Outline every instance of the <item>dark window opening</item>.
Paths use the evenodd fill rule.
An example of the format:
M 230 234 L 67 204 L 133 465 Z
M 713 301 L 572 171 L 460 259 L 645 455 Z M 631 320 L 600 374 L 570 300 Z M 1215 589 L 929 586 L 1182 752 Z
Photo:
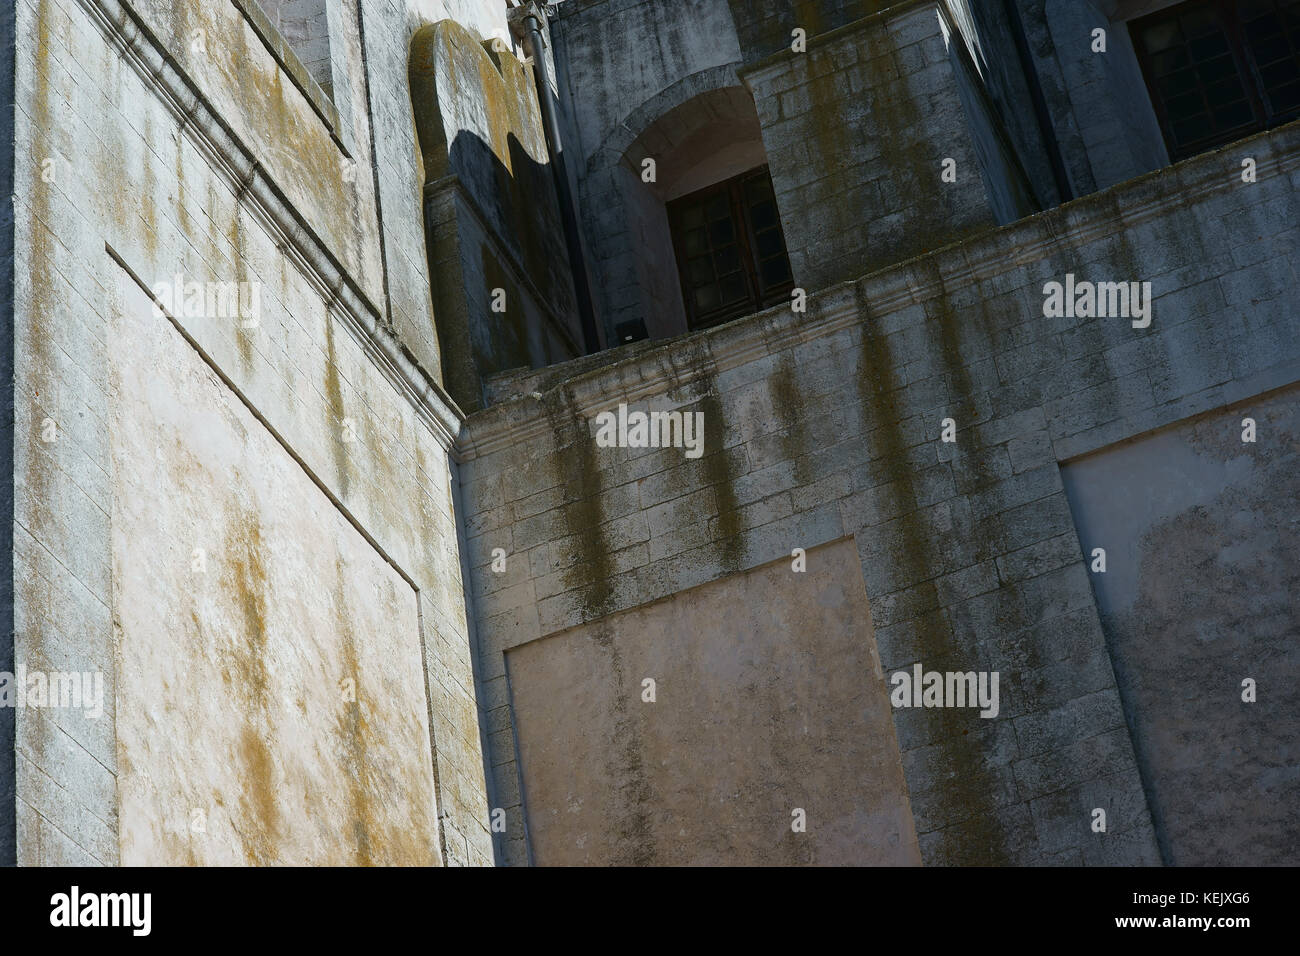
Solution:
M 1129 28 L 1172 159 L 1178 160 L 1300 117 L 1300 0 L 1192 0 L 1133 21 Z
M 769 172 L 766 165 L 667 203 L 667 211 L 690 329 L 700 329 L 767 308 L 784 300 L 794 286 Z

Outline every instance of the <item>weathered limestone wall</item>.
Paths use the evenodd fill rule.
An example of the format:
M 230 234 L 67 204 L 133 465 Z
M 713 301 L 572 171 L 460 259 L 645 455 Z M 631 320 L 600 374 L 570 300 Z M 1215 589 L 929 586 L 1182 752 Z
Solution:
M 435 864 L 440 858 L 424 683 L 417 592 L 357 528 L 166 318 L 155 314 L 149 296 L 123 270 L 109 319 L 109 335 L 119 352 L 111 370 L 109 436 L 112 482 L 113 605 L 118 636 L 116 718 L 121 863 L 128 865 Z
M 277 56 L 235 5 L 106 0 L 21 0 L 17 5 L 15 384 L 15 656 L 30 669 L 103 672 L 106 712 L 98 720 L 71 708 L 16 711 L 18 863 L 234 861 L 491 863 L 478 717 L 456 532 L 450 448 L 458 421 L 434 382 L 438 357 L 429 302 L 392 295 L 398 335 L 386 328 L 386 299 L 401 268 L 384 257 L 391 214 L 422 229 L 418 187 L 406 193 L 410 208 L 376 205 L 366 101 L 380 99 L 373 57 L 363 57 L 355 5 L 342 5 L 351 23 L 336 39 L 348 58 L 347 83 L 333 85 L 340 126 L 287 75 Z M 256 284 L 254 321 L 177 301 L 141 340 L 115 324 L 140 317 L 143 292 L 181 276 L 185 282 Z M 392 5 L 362 4 L 366 43 L 393 49 L 405 77 L 405 28 L 386 33 Z M 399 103 L 414 165 L 409 94 L 397 83 L 383 88 L 388 118 Z M 321 812 L 298 820 L 305 799 Z
M 1296 769 L 1300 706 L 1300 547 L 1295 506 L 1300 460 L 1300 394 L 1293 388 L 1251 399 L 1069 463 L 1062 470 L 1085 554 L 1105 547 L 1109 567 L 1092 579 L 1165 859 L 1173 865 L 1204 866 L 1230 861 L 1256 865 L 1289 865 L 1300 837 L 1300 777 Z M 1256 703 L 1242 702 L 1243 681 L 1256 683 Z M 1242 442 L 1246 417 L 1255 422 L 1255 442 Z
M 992 226 L 998 221 L 981 182 L 981 168 L 961 97 L 961 81 L 948 52 L 935 2 L 900 3 L 877 15 L 811 41 L 805 54 L 786 50 L 741 71 L 757 104 L 796 285 L 812 290 L 867 273 Z M 956 160 L 957 184 L 946 184 L 940 179 L 945 158 Z
M 779 308 L 673 344 L 612 354 L 603 368 L 552 369 L 514 382 L 518 397 L 469 418 L 462 438 L 465 527 L 496 797 L 509 821 L 502 854 L 511 864 L 528 860 L 525 818 L 553 812 L 522 791 L 505 658 L 521 645 L 665 598 L 848 536 L 856 541 L 884 672 L 921 664 L 940 670 L 998 670 L 1002 708 L 996 720 L 954 710 L 896 710 L 894 722 L 922 859 L 927 863 L 1156 863 L 1160 856 L 1113 666 L 1061 475 L 1060 463 L 1300 379 L 1295 283 L 1300 259 L 1300 126 L 1292 125 L 821 293 L 803 316 Z M 680 449 L 599 448 L 594 441 L 594 416 L 622 401 L 637 409 L 683 409 L 705 414 L 704 456 L 690 461 Z M 1043 285 L 1071 273 L 1096 281 L 1151 281 L 1156 299 L 1151 327 L 1136 330 L 1126 318 L 1045 318 Z M 1257 159 L 1259 182 L 1241 182 L 1241 159 Z M 1091 811 L 1107 810 L 1107 834 L 1090 832 Z M 945 417 L 957 422 L 957 443 L 938 441 Z M 496 547 L 509 556 L 504 573 L 491 570 Z M 604 784 L 578 778 L 573 793 Z
M 3 410 L 0 427 L 0 469 L 5 474 L 13 474 L 13 378 L 14 213 L 13 192 L 15 151 L 14 147 L 15 61 L 15 11 L 11 4 L 0 9 L 0 381 L 5 383 L 0 405 Z M 12 672 L 14 663 L 13 618 L 13 549 L 14 485 L 10 480 L 0 484 L 0 652 L 0 671 Z M 15 763 L 14 740 L 15 714 L 11 708 L 0 708 L 0 865 L 11 865 L 15 860 Z
M 1001 714 L 897 710 L 881 766 L 902 768 L 880 804 L 926 863 L 1216 861 L 1294 834 L 1294 817 L 1255 819 L 1209 839 L 1194 827 L 1241 815 L 1233 786 L 1214 805 L 1190 807 L 1190 795 L 1222 779 L 1179 768 L 1155 721 L 1197 719 L 1168 705 L 1188 676 L 1145 658 L 1144 640 L 1196 631 L 1177 573 L 1159 555 L 1203 526 L 1261 574 L 1255 590 L 1206 609 L 1206 667 L 1261 658 L 1281 676 L 1295 669 L 1276 631 L 1231 634 L 1248 599 L 1268 606 L 1267 628 L 1293 621 L 1280 551 L 1231 523 L 1267 489 L 1293 500 L 1292 463 L 1275 448 L 1249 477 L 1190 417 L 1228 407 L 1284 432 L 1291 405 L 1267 393 L 1300 379 L 1296 299 L 1300 131 L 1288 127 L 997 232 L 978 188 L 933 195 L 937 159 L 949 154 L 973 178 L 976 154 L 932 3 L 570 0 L 558 25 L 586 220 L 608 215 L 629 148 L 679 105 L 751 83 L 803 284 L 821 290 L 804 316 L 777 310 L 662 348 L 640 347 L 493 384 L 514 398 L 473 417 L 461 435 L 462 466 L 449 459 L 460 421 L 440 386 L 453 310 L 510 280 L 510 264 L 472 253 L 519 239 L 503 187 L 432 203 L 464 243 L 426 242 L 425 177 L 408 83 L 411 39 L 422 26 L 451 18 L 476 40 L 508 37 L 504 6 L 492 0 L 328 1 L 329 61 L 306 64 L 250 0 L 20 0 L 0 14 L 1 142 L 17 145 L 0 156 L 0 312 L 11 325 L 12 483 L 0 511 L 11 533 L 12 646 L 0 646 L 0 667 L 103 673 L 106 710 L 0 708 L 0 860 L 24 863 L 209 862 L 492 862 L 489 807 L 506 809 L 501 859 L 529 860 L 528 819 L 554 810 L 559 783 L 528 788 L 538 737 L 514 720 L 539 713 L 575 640 L 640 621 L 677 637 L 676 615 L 693 602 L 752 586 L 801 547 L 814 556 L 856 547 L 874 641 L 824 621 L 817 638 L 851 647 L 861 665 L 842 674 L 821 655 L 800 677 L 870 699 L 872 645 L 886 672 L 911 666 L 1002 671 Z M 1100 82 L 1085 51 L 1091 12 L 1045 17 L 1053 4 L 1020 0 L 1074 185 L 1085 193 L 1161 164 L 1145 119 L 1088 109 Z M 1213 506 L 1118 517 L 1069 483 L 1095 463 L 1158 458 L 1170 435 L 1195 437 Z M 618 403 L 704 412 L 707 454 L 595 448 L 591 417 Z M 1154 324 L 1042 317 L 1041 285 L 1070 271 L 1098 280 L 1152 280 L 1158 297 Z M 1294 704 L 1261 684 L 1260 715 L 1284 714 L 1219 770 L 1289 793 Z M 1121 520 L 1126 534 L 1147 528 L 1139 606 L 1086 572 L 1079 538 Z M 182 279 L 257 284 L 255 323 L 174 305 L 169 319 L 143 308 L 144 288 Z M 619 245 L 596 243 L 607 320 L 643 310 L 633 227 Z M 536 363 L 565 353 L 542 337 L 548 294 L 518 287 L 500 348 Z M 661 725 L 655 745 L 693 767 L 688 723 Z M 475 83 L 454 129 L 492 132 Z M 600 745 L 631 766 L 649 738 L 614 734 Z M 593 704 L 617 708 L 621 684 L 606 673 L 589 678 Z M 801 64 L 784 56 L 791 26 L 807 23 L 813 44 Z M 1133 70 L 1111 70 L 1099 96 L 1124 104 Z M 857 103 L 845 129 L 826 129 L 827 103 Z M 573 783 L 608 799 L 608 779 L 589 773 Z M 800 621 L 835 609 L 799 595 Z M 1132 5 L 1097 0 L 1095 10 L 1117 22 Z M 1097 805 L 1111 817 L 1104 838 L 1087 828 Z M 959 425 L 955 447 L 937 441 L 941 418 Z M 1257 159 L 1260 182 L 1240 183 L 1240 160 Z M 775 686 L 785 671 L 771 662 L 753 670 Z M 717 700 L 675 716 L 718 717 Z M 761 720 L 774 692 L 741 717 Z

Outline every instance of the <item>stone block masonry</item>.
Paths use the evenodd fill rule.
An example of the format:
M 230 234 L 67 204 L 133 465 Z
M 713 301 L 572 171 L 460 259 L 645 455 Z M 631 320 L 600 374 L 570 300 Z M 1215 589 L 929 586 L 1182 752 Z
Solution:
M 512 865 L 530 859 L 525 820 L 558 808 L 532 804 L 521 783 L 506 656 L 531 642 L 734 575 L 847 536 L 856 543 L 884 673 L 922 663 L 928 671 L 999 671 L 1002 701 L 997 719 L 947 709 L 896 709 L 894 721 L 921 858 L 926 864 L 1159 864 L 1151 800 L 1126 724 L 1124 706 L 1061 473 L 1061 463 L 1295 381 L 1300 367 L 1294 278 L 1300 250 L 1293 182 L 1300 159 L 1300 127 L 1292 124 L 1001 229 L 993 230 L 812 296 L 806 316 L 781 307 L 678 342 L 636 351 L 565 378 L 561 368 L 511 382 L 519 396 L 469 418 L 462 436 L 466 553 L 491 731 L 488 756 L 507 821 L 503 853 Z M 691 462 L 677 449 L 600 448 L 594 440 L 596 415 L 624 402 L 631 408 L 704 413 L 704 456 Z M 1142 330 L 1125 319 L 1044 316 L 1044 286 L 1071 273 L 1096 281 L 1151 281 L 1154 321 Z M 1241 181 L 1241 158 L 1257 160 L 1259 182 Z M 1105 835 L 1090 829 L 1096 807 L 1109 816 Z M 495 547 L 508 556 L 504 575 L 491 570 Z M 945 418 L 956 423 L 955 443 L 940 440 Z M 568 799 L 580 800 L 587 781 L 572 779 Z
M 1297 498 L 1294 417 L 1300 370 L 1300 123 L 1165 168 L 1154 119 L 1122 120 L 1138 61 L 1113 70 L 1063 42 L 1088 16 L 1057 0 L 1019 0 L 997 16 L 958 0 L 569 0 L 551 22 L 546 49 L 603 323 L 641 320 L 653 340 L 570 360 L 579 350 L 551 173 L 531 72 L 498 0 L 18 0 L 0 12 L 0 359 L 11 474 L 0 501 L 7 537 L 0 671 L 102 677 L 99 706 L 0 706 L 0 861 L 33 864 L 873 863 L 1086 865 L 1288 863 L 1296 840 L 1296 556 L 1286 507 Z M 767 163 L 802 300 L 688 335 L 666 204 Z M 992 43 L 1018 8 L 1049 116 L 1015 115 L 1021 54 Z M 922 683 L 937 672 L 950 699 L 889 700 L 893 674 Z M 1089 196 L 1034 216 L 1045 177 Z M 248 314 L 208 305 L 233 290 Z M 792 27 L 807 29 L 807 52 L 789 51 Z M 642 180 L 640 161 L 657 156 L 660 179 Z M 413 38 L 446 40 L 430 59 Z
M 996 220 L 980 182 L 980 165 L 961 102 L 960 80 L 950 60 L 935 2 L 899 4 L 830 33 L 810 37 L 806 52 L 783 51 L 740 70 L 757 104 L 794 277 L 803 288 L 816 289 L 872 271 L 994 225 Z M 954 161 L 968 188 L 944 188 L 938 175 L 945 158 Z
M 14 91 L 14 277 L 14 659 L 41 670 L 103 673 L 107 702 L 98 721 L 66 708 L 13 711 L 14 794 L 2 810 L 13 823 L 12 854 L 20 864 L 241 862 L 491 864 L 492 854 L 478 708 L 457 540 L 450 454 L 458 416 L 441 391 L 422 249 L 412 286 L 386 233 L 422 235 L 417 183 L 408 207 L 380 216 L 375 185 L 414 157 L 409 105 L 402 101 L 405 144 L 371 135 L 367 83 L 404 84 L 407 18 L 388 3 L 337 4 L 346 22 L 329 54 L 347 64 L 332 92 L 341 128 L 333 130 L 236 5 L 109 0 L 21 0 L 16 5 Z M 186 310 L 165 318 L 150 306 L 150 288 L 179 274 L 198 284 L 255 283 L 260 307 L 250 323 Z M 186 680 L 141 661 L 180 661 L 173 640 L 189 655 Z M 395 80 L 380 56 L 362 57 L 361 17 L 368 45 L 400 57 Z M 141 347 L 118 330 L 139 319 L 155 323 Z M 314 530 L 330 529 L 339 548 L 322 547 L 303 557 Z M 283 521 L 296 514 L 312 527 L 292 531 Z

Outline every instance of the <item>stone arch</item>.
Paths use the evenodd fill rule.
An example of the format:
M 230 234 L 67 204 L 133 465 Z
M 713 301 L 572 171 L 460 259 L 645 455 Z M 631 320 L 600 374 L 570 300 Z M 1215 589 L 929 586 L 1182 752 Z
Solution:
M 674 83 L 629 112 L 588 158 L 581 198 L 592 244 L 607 251 L 601 262 L 601 285 L 611 342 L 619 343 L 615 332 L 622 323 L 643 318 L 650 338 L 666 338 L 686 331 L 687 323 L 665 206 L 671 200 L 766 163 L 761 124 L 752 94 L 737 76 L 738 62 L 701 70 Z M 642 160 L 656 159 L 657 181 L 649 184 L 642 181 Z
M 766 162 L 761 125 L 752 96 L 744 86 L 734 85 L 702 93 L 668 111 L 647 127 L 626 149 L 621 160 L 635 172 L 639 172 L 641 159 L 650 155 L 658 158 L 658 178 L 649 190 L 666 202 Z
M 700 95 L 743 85 L 736 72 L 742 64 L 738 61 L 697 71 L 675 82 L 630 111 L 609 133 L 588 159 L 587 173 L 594 172 L 612 156 L 617 161 L 626 153 L 634 141 L 665 115 Z

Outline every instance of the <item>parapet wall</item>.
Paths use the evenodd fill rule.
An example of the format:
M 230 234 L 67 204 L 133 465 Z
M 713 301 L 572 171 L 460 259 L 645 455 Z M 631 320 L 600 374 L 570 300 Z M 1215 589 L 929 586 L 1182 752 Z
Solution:
M 1263 393 L 1294 383 L 1300 371 L 1295 284 L 1300 253 L 1295 194 L 1300 181 L 1300 127 L 1292 124 L 1001 229 L 992 230 L 811 297 L 806 316 L 782 307 L 659 347 L 641 349 L 565 379 L 561 368 L 511 382 L 519 396 L 469 418 L 462 436 L 465 524 L 496 797 L 507 810 L 506 861 L 529 860 L 528 821 L 566 812 L 563 806 L 533 803 L 511 705 L 512 655 L 535 642 L 716 582 L 846 537 L 856 542 L 883 673 L 920 664 L 940 670 L 1000 671 L 1003 704 L 996 720 L 938 710 L 894 710 L 894 724 L 921 856 L 926 864 L 1052 863 L 1145 864 L 1162 859 L 1148 809 L 1195 796 L 1178 781 L 1142 778 L 1097 601 L 1062 475 L 1061 464 L 1226 406 L 1245 416 Z M 704 454 L 692 460 L 679 448 L 602 448 L 595 443 L 596 415 L 624 402 L 631 408 L 703 413 Z M 1148 328 L 1127 317 L 1046 317 L 1044 285 L 1070 275 L 1089 281 L 1151 282 L 1154 310 Z M 575 759 L 565 800 L 574 802 L 631 771 Z M 1241 828 L 1296 830 L 1293 812 L 1257 810 Z M 1262 481 L 1285 463 L 1270 432 L 1271 449 L 1244 452 Z M 1235 771 L 1259 783 L 1275 756 L 1252 749 Z M 1212 435 L 1224 454 L 1243 455 L 1239 428 Z M 683 735 L 678 757 L 707 775 L 710 765 Z M 1213 727 L 1216 707 L 1243 706 L 1232 693 L 1193 713 Z M 1184 634 L 1167 624 L 1151 637 L 1175 652 Z M 593 667 L 619 651 L 616 641 L 588 645 Z M 643 834 L 645 854 L 673 853 L 661 834 Z M 1110 821 L 1104 838 L 1090 830 L 1091 810 L 1101 807 Z M 599 672 L 569 674 L 602 695 Z M 653 788 L 656 770 L 646 765 L 631 782 Z M 955 444 L 940 440 L 949 417 L 957 427 Z M 1246 157 L 1256 162 L 1258 181 L 1241 176 Z M 1145 689 L 1181 701 L 1179 686 Z M 627 756 L 637 751 L 637 737 L 619 737 Z M 837 662 L 822 657 L 808 664 L 829 673 Z M 1223 673 L 1231 688 L 1246 674 Z

